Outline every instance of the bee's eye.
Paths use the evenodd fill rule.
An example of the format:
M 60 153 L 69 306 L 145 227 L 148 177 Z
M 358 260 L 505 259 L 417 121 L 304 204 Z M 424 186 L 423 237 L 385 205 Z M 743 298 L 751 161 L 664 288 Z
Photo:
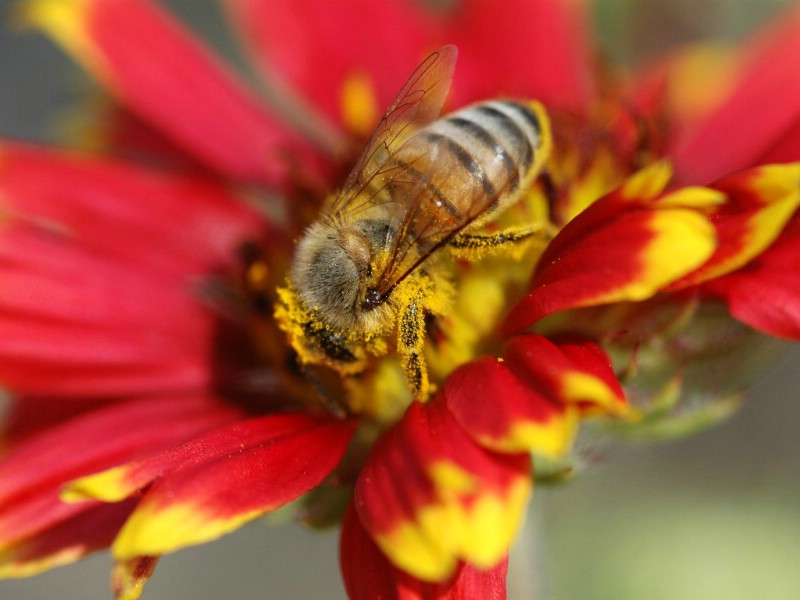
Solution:
M 380 293 L 378 289 L 372 287 L 368 288 L 366 293 L 365 298 L 362 304 L 362 309 L 367 310 L 371 310 L 379 306 L 384 301 L 384 297 Z

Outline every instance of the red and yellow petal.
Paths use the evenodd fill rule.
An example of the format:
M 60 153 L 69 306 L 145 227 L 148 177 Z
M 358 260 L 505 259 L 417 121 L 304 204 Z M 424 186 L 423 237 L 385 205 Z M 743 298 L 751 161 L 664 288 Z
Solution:
M 133 509 L 135 501 L 111 505 L 97 505 L 86 507 L 74 515 L 48 527 L 29 538 L 24 538 L 8 544 L 0 543 L 0 578 L 28 577 L 56 567 L 72 563 L 95 551 L 108 547 Z
M 649 298 L 666 286 L 704 263 L 713 253 L 716 246 L 716 233 L 705 212 L 722 202 L 724 194 L 707 188 L 686 188 L 664 194 L 660 193 L 669 179 L 669 169 L 661 162 L 636 174 L 620 188 L 596 202 L 567 224 L 548 246 L 541 258 L 527 295 L 511 309 L 503 327 L 507 335 L 523 329 L 549 314 L 568 309 L 624 301 L 639 301 Z
M 496 95 L 500 89 L 504 95 L 537 98 L 551 106 L 583 111 L 594 93 L 588 50 L 586 3 L 567 0 L 536 2 L 512 0 L 497 11 L 495 2 L 484 0 L 463 1 L 448 10 L 437 10 L 412 1 L 375 3 L 353 0 L 332 4 L 318 0 L 302 0 L 292 3 L 260 0 L 228 0 L 235 18 L 270 79 L 276 73 L 335 122 L 358 134 L 366 135 L 419 61 L 434 48 L 450 42 L 459 46 L 461 60 L 451 99 L 455 107 Z M 315 67 L 323 59 L 327 68 L 321 71 Z
M 115 596 L 115 600 L 137 600 L 140 596 L 146 583 L 152 575 L 157 565 L 159 557 L 149 556 L 143 556 L 116 562 L 111 575 L 111 583 Z
M 517 336 L 510 341 L 504 353 L 505 362 L 521 377 L 526 378 L 548 392 L 555 399 L 566 404 L 573 404 L 612 416 L 629 416 L 629 409 L 624 392 L 614 372 L 610 358 L 596 343 L 581 339 L 560 339 L 555 342 L 535 334 Z
M 770 165 L 751 169 L 728 176 L 715 182 L 711 187 L 724 193 L 728 200 L 709 216 L 717 231 L 719 244 L 714 254 L 704 265 L 672 284 L 669 289 L 678 289 L 713 279 L 740 268 L 772 244 L 800 205 L 800 162 L 783 165 Z
M 515 337 L 509 344 L 501 359 L 485 357 L 462 367 L 451 375 L 446 384 L 445 394 L 449 408 L 463 429 L 482 445 L 499 452 L 534 452 L 557 458 L 567 453 L 573 441 L 580 416 L 586 412 L 628 417 L 629 411 L 624 394 L 615 376 L 609 359 L 601 349 L 591 342 L 578 340 L 555 343 L 539 335 L 530 334 Z
M 392 563 L 417 578 L 427 581 L 444 581 L 451 577 L 462 560 L 480 569 L 491 569 L 504 560 L 510 543 L 517 533 L 531 489 L 530 459 L 527 454 L 496 454 L 478 445 L 462 430 L 440 397 L 425 405 L 413 403 L 402 420 L 384 435 L 376 445 L 356 485 L 355 503 L 361 522 Z
M 724 299 L 727 303 L 732 315 L 739 320 L 756 329 L 777 337 L 793 340 L 800 340 L 800 219 L 795 217 L 784 230 L 776 242 L 742 269 L 705 284 L 702 289 L 710 295 Z
M 345 586 L 349 600 L 372 600 L 379 598 L 386 600 L 503 600 L 506 596 L 506 582 L 507 560 L 502 560 L 495 566 L 485 571 L 461 562 L 452 578 L 443 582 L 427 582 L 418 579 L 393 566 L 364 529 L 352 504 L 343 522 L 340 543 L 340 565 Z
M 113 551 L 118 559 L 127 559 L 144 555 L 157 555 L 215 539 L 251 520 L 296 499 L 318 485 L 339 462 L 353 433 L 353 424 L 331 419 L 316 419 L 300 414 L 282 414 L 257 418 L 215 431 L 160 454 L 72 482 L 66 493 L 67 499 L 97 498 L 113 502 L 138 493 L 147 486 L 142 499 L 114 542 Z
M 675 158 L 677 179 L 683 183 L 708 183 L 729 173 L 761 164 L 800 160 L 800 82 L 800 10 L 792 6 L 770 26 L 757 34 L 742 58 L 743 65 L 736 84 L 731 87 L 728 99 L 690 130 L 679 132 L 674 141 L 671 153 Z
M 59 496 L 61 488 L 69 480 L 182 443 L 187 439 L 238 418 L 241 414 L 213 397 L 204 396 L 156 397 L 114 404 L 75 416 L 69 420 L 28 437 L 20 437 L 6 449 L 0 464 L 0 548 L 9 563 L 10 571 L 36 570 L 82 557 L 85 553 L 108 544 L 132 508 L 127 504 L 121 518 L 118 510 L 107 512 L 97 502 L 80 505 L 62 503 Z M 104 522 L 99 516 L 97 532 L 86 532 L 94 514 L 108 514 L 115 524 L 101 527 Z
M 259 105 L 254 96 L 195 39 L 168 14 L 147 0 L 28 0 L 21 7 L 22 18 L 46 31 L 101 81 L 120 102 L 177 144 L 188 154 L 220 173 L 231 178 L 277 185 L 284 183 L 288 172 L 287 155 L 308 155 L 309 147 Z
M 484 447 L 501 452 L 521 452 L 532 451 L 554 457 L 561 457 L 569 450 L 577 429 L 579 416 L 577 407 L 555 401 L 539 388 L 523 380 L 501 359 L 483 357 L 458 369 L 447 380 L 445 392 L 448 407 L 463 429 Z

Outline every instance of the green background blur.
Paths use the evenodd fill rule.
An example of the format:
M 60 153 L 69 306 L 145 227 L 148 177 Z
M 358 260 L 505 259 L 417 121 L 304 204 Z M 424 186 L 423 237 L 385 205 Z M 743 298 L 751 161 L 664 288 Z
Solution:
M 789 346 L 752 390 L 741 412 L 723 425 L 692 438 L 661 444 L 599 444 L 588 448 L 593 467 L 565 486 L 537 490 L 528 522 L 512 557 L 509 598 L 523 600 L 800 600 L 800 414 L 800 349 Z M 143 596 L 148 600 L 344 598 L 338 574 L 335 532 L 310 533 L 297 526 L 255 523 L 220 541 L 165 557 Z M 607 55 L 628 64 L 639 64 L 674 45 L 708 36 L 736 42 L 787 2 L 776 0 L 602 0 L 595 14 Z M 16 35 L 0 30 L 0 137 L 47 140 L 57 123 L 54 116 L 76 102 L 84 90 L 81 72 L 48 42 L 35 34 Z M 0 600 L 89 600 L 110 598 L 107 582 L 111 559 L 101 554 L 82 563 L 27 580 L 0 582 Z M 204 0 L 172 0 L 171 6 L 230 57 L 234 46 L 225 36 L 214 6 Z M 11 3 L 0 0 L 0 9 Z

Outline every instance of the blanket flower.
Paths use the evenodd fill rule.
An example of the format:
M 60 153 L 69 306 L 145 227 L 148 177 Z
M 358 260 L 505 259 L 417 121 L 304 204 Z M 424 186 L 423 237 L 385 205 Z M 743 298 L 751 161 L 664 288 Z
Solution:
M 667 56 L 645 74 L 612 72 L 596 58 L 582 1 L 508 0 L 500 11 L 490 0 L 465 0 L 443 7 L 412 2 L 225 0 L 224 7 L 268 90 L 267 99 L 236 75 L 170 14 L 152 0 L 27 0 L 19 6 L 20 19 L 45 31 L 79 62 L 110 94 L 90 150 L 0 143 L 0 282 L 0 380 L 13 398 L 2 432 L 0 467 L 0 577 L 29 576 L 109 547 L 116 561 L 112 580 L 117 598 L 138 598 L 160 555 L 212 540 L 284 505 L 311 525 L 342 521 L 340 557 L 349 598 L 504 599 L 507 557 L 533 488 L 532 455 L 560 461 L 569 456 L 581 420 L 607 419 L 632 432 L 697 390 L 683 380 L 684 368 L 708 347 L 697 333 L 712 315 L 782 339 L 800 338 L 800 68 L 800 12 L 791 11 L 734 56 L 737 68 L 715 102 L 688 102 L 703 82 L 684 77 L 691 52 Z M 539 100 L 553 148 L 541 173 L 496 225 L 537 225 L 544 234 L 511 255 L 461 255 L 449 266 L 451 291 L 428 321 L 424 348 L 432 393 L 416 397 L 408 387 L 391 336 L 357 373 L 342 374 L 302 363 L 275 317 L 296 239 L 341 184 L 380 117 L 415 66 L 444 43 L 457 45 L 459 56 L 445 113 L 488 98 Z

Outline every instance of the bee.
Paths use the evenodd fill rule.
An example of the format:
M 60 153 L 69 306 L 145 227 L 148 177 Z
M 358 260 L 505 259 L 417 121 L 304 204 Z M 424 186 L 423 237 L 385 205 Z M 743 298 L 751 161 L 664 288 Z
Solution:
M 342 189 L 328 200 L 320 215 L 299 240 L 286 287 L 281 289 L 275 315 L 279 325 L 288 335 L 301 363 L 325 364 L 346 375 L 363 370 L 368 356 L 387 352 L 386 337 L 395 334 L 401 363 L 413 392 L 418 398 L 428 394 L 429 385 L 423 355 L 426 319 L 447 312 L 453 285 L 442 272 L 440 256 L 449 250 L 462 257 L 472 251 L 490 251 L 521 242 L 541 229 L 534 226 L 482 234 L 481 227 L 520 197 L 538 175 L 550 151 L 551 137 L 547 115 L 538 102 L 490 101 L 474 104 L 439 119 L 453 74 L 457 55 L 456 46 L 444 46 L 426 58 L 409 78 L 380 121 Z

